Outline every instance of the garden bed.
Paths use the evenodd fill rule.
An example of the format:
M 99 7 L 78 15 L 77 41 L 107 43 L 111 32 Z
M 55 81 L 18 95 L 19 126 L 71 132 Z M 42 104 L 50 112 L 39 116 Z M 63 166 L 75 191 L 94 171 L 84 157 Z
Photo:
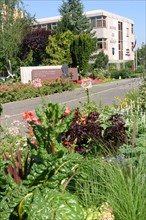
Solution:
M 145 162 L 146 158 L 146 130 L 145 97 L 146 81 L 144 80 L 139 90 L 138 96 L 131 92 L 129 96 L 118 104 L 112 107 L 102 106 L 100 108 L 92 103 L 86 103 L 82 109 L 75 109 L 71 110 L 65 107 L 61 108 L 58 104 L 45 103 L 42 108 L 38 109 L 34 112 L 25 112 L 22 117 L 28 124 L 26 137 L 22 137 L 18 129 L 5 129 L 4 132 L 5 137 L 0 140 L 0 213 L 0 220 L 27 220 L 42 219 L 65 220 L 106 220 L 146 220 L 146 166 Z

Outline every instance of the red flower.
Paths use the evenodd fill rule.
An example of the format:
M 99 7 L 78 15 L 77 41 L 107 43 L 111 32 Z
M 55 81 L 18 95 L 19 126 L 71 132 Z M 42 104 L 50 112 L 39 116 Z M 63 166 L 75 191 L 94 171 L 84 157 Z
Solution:
M 82 118 L 82 120 L 81 118 L 82 124 L 86 124 L 87 122 L 86 118 Z
M 24 120 L 29 121 L 33 121 L 34 119 L 35 113 L 32 111 L 27 111 L 29 112 L 24 112 L 22 116 Z

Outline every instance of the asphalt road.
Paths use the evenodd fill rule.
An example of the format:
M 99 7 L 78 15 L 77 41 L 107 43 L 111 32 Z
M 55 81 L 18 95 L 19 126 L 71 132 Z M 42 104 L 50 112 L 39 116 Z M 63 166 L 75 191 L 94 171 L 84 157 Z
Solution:
M 124 96 L 126 92 L 135 88 L 139 86 L 140 80 L 141 79 L 125 79 L 127 80 L 122 80 L 114 81 L 106 83 L 93 85 L 93 86 L 89 91 L 90 96 L 90 100 L 93 100 L 98 106 L 101 102 L 104 105 L 112 105 L 112 104 L 115 99 L 116 102 L 115 96 L 124 97 Z M 3 107 L 3 112 L 0 119 L 1 126 L 6 127 L 10 127 L 12 122 L 15 120 L 19 120 L 22 121 L 22 116 L 23 112 L 35 110 L 36 107 L 40 107 L 42 102 L 41 98 L 33 98 L 31 99 L 8 103 L 2 105 Z M 60 103 L 61 105 L 65 105 L 71 108 L 80 107 L 84 104 L 83 103 L 87 101 L 87 97 L 84 89 L 82 88 L 78 88 L 78 89 L 57 94 L 51 95 L 45 97 L 45 101 L 49 101 L 55 103 Z

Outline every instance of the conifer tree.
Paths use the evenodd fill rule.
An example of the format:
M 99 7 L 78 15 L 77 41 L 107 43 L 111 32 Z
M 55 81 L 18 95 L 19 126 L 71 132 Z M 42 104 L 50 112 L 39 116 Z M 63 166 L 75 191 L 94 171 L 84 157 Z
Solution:
M 61 21 L 58 22 L 56 30 L 58 32 L 64 32 L 68 30 L 69 30 L 74 34 L 87 33 L 91 33 L 92 29 L 92 28 L 88 19 L 84 13 L 83 9 L 83 5 L 80 0 L 69 0 L 65 1 L 63 0 L 63 3 L 61 7 L 60 5 L 59 11 L 61 15 Z

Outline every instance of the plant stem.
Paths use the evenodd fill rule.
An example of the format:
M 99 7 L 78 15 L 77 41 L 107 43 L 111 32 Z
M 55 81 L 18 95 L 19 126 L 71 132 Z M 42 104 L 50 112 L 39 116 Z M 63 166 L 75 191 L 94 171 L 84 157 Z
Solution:
M 87 103 L 91 102 L 90 101 L 89 96 L 89 89 L 87 87 L 86 91 L 87 97 Z

